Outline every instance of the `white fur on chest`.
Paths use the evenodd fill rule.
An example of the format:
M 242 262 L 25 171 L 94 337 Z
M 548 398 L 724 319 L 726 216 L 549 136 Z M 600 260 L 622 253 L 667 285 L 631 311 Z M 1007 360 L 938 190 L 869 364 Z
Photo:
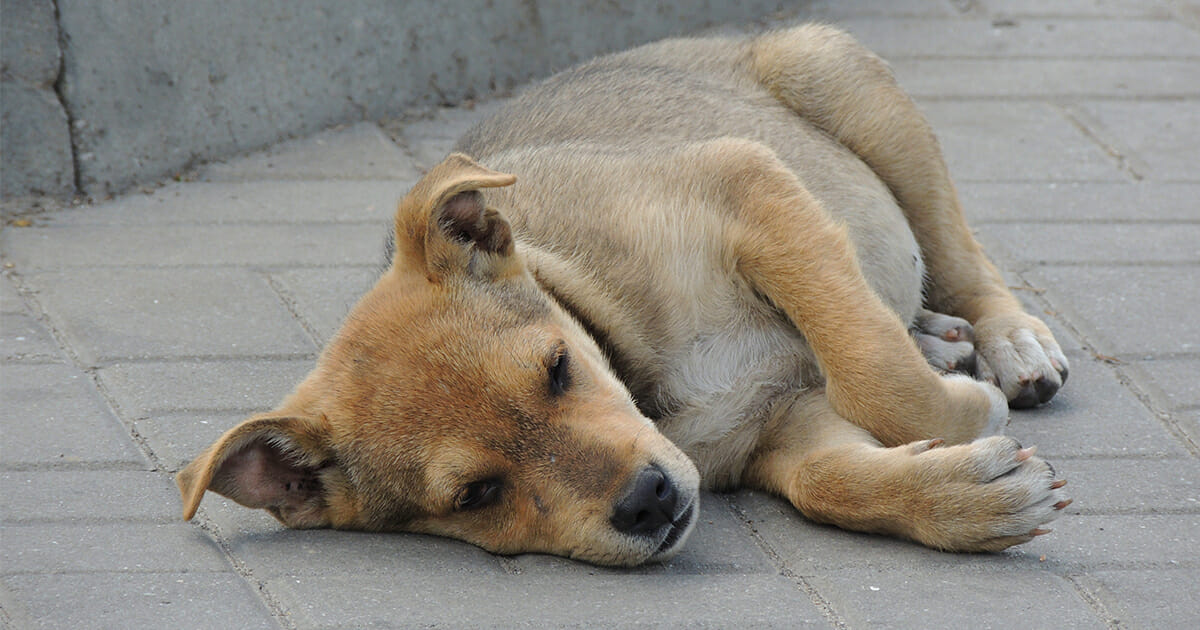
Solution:
M 657 387 L 658 396 L 670 413 L 658 421 L 659 429 L 696 462 L 707 486 L 724 486 L 730 476 L 736 477 L 758 440 L 758 436 L 772 406 L 779 397 L 803 388 L 806 380 L 814 380 L 815 362 L 807 345 L 797 330 L 765 304 L 747 305 L 743 302 L 726 312 L 732 316 L 722 322 L 710 322 L 697 328 L 702 331 L 680 346 L 671 358 L 671 365 Z

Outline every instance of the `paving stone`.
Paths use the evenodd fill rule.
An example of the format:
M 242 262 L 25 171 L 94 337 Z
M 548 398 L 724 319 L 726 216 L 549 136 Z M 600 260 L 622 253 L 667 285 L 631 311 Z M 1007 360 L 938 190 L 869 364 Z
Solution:
M 107 524 L 37 524 L 0 526 L 5 545 L 0 550 L 0 572 L 7 574 L 30 573 L 74 573 L 99 571 L 142 572 L 193 571 L 227 571 L 229 566 L 215 545 L 198 528 L 184 524 L 149 524 L 123 522 Z
M 570 580 L 568 596 L 563 576 L 507 576 L 501 579 L 482 576 L 426 575 L 414 580 L 367 575 L 305 576 L 281 578 L 267 582 L 268 588 L 286 607 L 299 628 L 415 627 L 526 628 L 602 627 L 609 628 L 726 628 L 731 627 L 768 628 L 830 627 L 815 607 L 791 581 L 779 575 L 682 575 L 665 581 L 659 576 L 612 572 L 580 564 L 578 575 Z
M 1141 162 L 1149 166 L 1149 172 L 1142 174 L 1152 179 L 1200 181 L 1195 165 L 1200 161 L 1200 104 L 1195 100 L 1180 101 L 1096 102 L 1086 103 L 1085 108 L 1095 116 L 1105 128 L 1106 132 L 1117 138 L 1119 142 L 1133 151 Z M 1200 64 L 1193 62 L 1193 86 L 1200 85 Z
M 212 444 L 225 432 L 251 416 L 252 412 L 193 411 L 173 413 L 156 412 L 152 416 L 134 419 L 134 426 L 161 466 L 172 472 L 178 471 Z
M 958 186 L 965 213 L 973 224 L 997 221 L 1057 222 L 1062 221 L 1194 221 L 1199 217 L 1195 200 L 1200 198 L 1200 183 L 1154 182 L 999 182 L 965 181 Z
M 1182 358 L 1180 359 L 1160 359 L 1149 361 L 1132 361 L 1123 365 L 1122 370 L 1132 375 L 1133 379 L 1149 393 L 1163 409 L 1179 409 L 1185 407 L 1200 407 L 1200 383 L 1195 376 L 1200 373 L 1200 358 Z
M 913 57 L 992 58 L 1017 57 L 1024 59 L 1035 57 L 1059 58 L 1068 57 L 1135 59 L 1173 57 L 1184 58 L 1200 56 L 1200 34 L 1179 23 L 1124 17 L 1112 25 L 1094 20 L 1083 21 L 1058 18 L 1042 18 L 996 19 L 984 16 L 972 19 L 954 18 L 939 19 L 924 16 L 917 18 L 858 18 L 838 21 L 837 25 L 848 30 L 861 42 L 885 59 Z
M 0 276 L 0 314 L 28 314 L 28 310 L 24 302 L 11 278 L 6 273 Z
M 1157 568 L 1153 570 L 1108 571 L 1093 572 L 1077 578 L 1088 587 L 1094 588 L 1105 607 L 1125 628 L 1183 628 L 1192 626 L 1200 616 L 1200 601 L 1195 596 L 1195 586 L 1200 583 L 1200 569 L 1192 568 Z
M 1047 556 L 1046 564 L 1059 573 L 1123 568 L 1180 567 L 1195 569 L 1200 568 L 1200 513 L 1163 515 L 1129 515 L 1065 516 L 1052 523 L 1054 533 L 1043 538 L 1055 538 L 1054 549 L 1048 550 L 1041 544 L 1029 543 L 1030 550 Z
M 723 495 L 704 492 L 701 498 L 701 511 L 694 529 L 683 549 L 676 557 L 663 564 L 644 567 L 635 570 L 649 574 L 667 576 L 688 574 L 749 573 L 776 573 L 775 567 L 750 536 L 740 519 L 732 513 Z M 523 574 L 555 574 L 576 575 L 580 569 L 578 563 L 558 557 L 531 554 L 516 557 L 516 562 Z
M 145 266 L 166 267 L 186 265 L 199 266 L 259 265 L 264 266 L 377 264 L 386 234 L 384 225 L 366 224 L 300 225 L 258 225 L 217 226 L 205 225 L 105 226 L 69 226 L 22 229 L 18 235 L 9 230 L 0 234 L 9 257 L 22 271 L 79 267 Z
M 893 59 L 891 65 L 901 85 L 919 101 L 926 98 L 949 99 L 967 98 L 1046 99 L 1063 97 L 1144 98 L 1194 98 L 1200 95 L 1200 69 L 1193 60 L 1057 59 L 1010 59 L 1000 63 L 987 59 L 909 59 Z
M 207 526 L 215 529 L 223 539 L 235 544 L 241 539 L 268 541 L 288 530 L 277 520 L 264 510 L 247 508 L 223 496 L 210 492 L 202 499 L 197 518 Z
M 87 375 L 70 366 L 61 364 L 20 364 L 0 363 L 0 398 L 3 402 L 0 426 L 0 465 L 7 466 L 100 464 L 112 466 L 144 466 L 146 462 L 138 450 L 133 446 L 125 429 L 113 415 Z
M 409 151 L 413 154 L 415 163 L 421 170 L 426 172 L 442 161 L 451 151 L 458 137 L 450 137 L 426 137 L 411 140 L 408 145 Z
M 1148 263 L 1153 264 L 1200 263 L 1200 223 L 1154 224 L 1099 224 L 1058 222 L 1054 224 L 1040 223 L 1019 223 L 989 224 L 977 226 L 981 240 L 986 239 L 990 249 L 1002 249 L 1005 257 L 1011 260 L 1039 263 Z
M 952 2 L 931 2 L 927 0 L 899 0 L 883 3 L 871 0 L 814 0 L 805 4 L 803 15 L 806 19 L 845 19 L 851 17 L 873 16 L 880 17 L 908 17 L 913 16 L 936 17 L 962 16 L 962 11 L 957 9 Z
M 1084 343 L 1074 332 L 1064 327 L 1061 315 L 1052 304 L 1047 305 L 1043 303 L 1044 287 L 1034 285 L 1015 273 L 1001 271 L 1003 276 L 1012 292 L 1019 300 L 1026 311 L 1042 320 L 1048 327 L 1070 362 L 1080 358 L 1092 360 L 1093 356 Z M 1008 261 L 1002 261 L 1007 266 L 1014 266 Z M 990 257 L 993 252 L 988 252 Z
M 297 312 L 302 319 L 314 328 L 321 342 L 326 343 L 340 328 L 346 316 L 359 299 L 372 288 L 379 277 L 381 267 L 348 267 L 313 269 L 301 269 L 271 274 L 282 287 L 284 294 L 292 301 Z M 379 259 L 383 259 L 381 246 Z
M 1043 0 L 984 0 L 981 4 L 989 10 L 1003 15 L 1016 16 L 1043 16 L 1100 17 L 1141 17 L 1164 18 L 1170 17 L 1169 4 L 1161 0 L 1056 0 L 1052 3 L 1048 3 Z
M 312 355 L 317 348 L 261 275 L 242 269 L 82 269 L 34 274 L 27 277 L 38 292 L 38 297 L 70 344 L 87 364 L 133 358 L 213 356 Z
M 1200 446 L 1200 408 L 1193 408 L 1195 409 L 1182 410 L 1171 414 L 1171 422 L 1183 433 L 1193 446 Z
M 922 108 L 942 144 L 953 178 L 957 181 L 981 180 L 996 181 L 1012 180 L 1035 181 L 1070 180 L 1120 180 L 1125 178 L 1113 159 L 1069 123 L 1061 113 L 1049 104 L 1021 102 L 936 102 L 923 104 Z
M 735 504 L 743 511 L 752 528 L 790 570 L 801 576 L 821 576 L 851 569 L 868 569 L 880 572 L 904 572 L 917 568 L 928 571 L 941 570 L 956 570 L 965 575 L 992 573 L 1012 576 L 1041 571 L 1038 557 L 1062 544 L 1054 534 L 1034 540 L 1041 547 L 1035 550 L 1031 543 L 994 554 L 955 554 L 931 550 L 916 543 L 878 535 L 858 533 L 810 522 L 786 501 L 757 491 L 741 490 L 734 495 Z
M 418 582 L 423 578 L 437 576 L 481 577 L 501 580 L 505 574 L 497 558 L 473 545 L 449 539 L 423 535 L 394 533 L 371 533 L 325 530 L 290 530 L 276 524 L 269 530 L 231 535 L 229 543 L 233 553 L 249 566 L 256 576 L 271 577 L 296 576 L 362 576 L 373 574 L 378 579 Z
M 1067 355 L 1072 367 L 1068 382 L 1051 402 L 1036 409 L 1012 411 L 1005 433 L 1028 445 L 1037 445 L 1040 455 L 1053 462 L 1058 457 L 1184 456 L 1187 450 L 1173 438 L 1163 425 L 1117 378 L 1109 366 L 1088 356 Z
M 178 572 L 174 573 L 95 573 L 60 575 L 24 575 L 8 576 L 3 580 L 27 608 L 27 616 L 33 627 L 44 628 L 276 628 L 280 627 L 262 602 L 242 578 L 232 573 Z
M 507 101 L 501 100 L 477 103 L 470 107 L 445 107 L 432 111 L 427 118 L 411 121 L 397 121 L 388 124 L 392 131 L 408 149 L 419 168 L 426 171 L 440 162 L 450 152 L 457 140 L 469 130 L 473 125 L 497 112 Z
M 1117 514 L 1200 513 L 1200 462 L 1190 457 L 1145 459 L 1057 459 L 1052 462 L 1059 475 L 1069 481 L 1066 489 L 1073 502 L 1066 510 L 1068 514 Z
M 996 554 L 954 554 L 935 551 L 916 544 L 886 537 L 846 531 L 809 522 L 784 501 L 760 493 L 744 491 L 737 494 L 737 502 L 754 522 L 755 529 L 787 566 L 801 576 L 824 576 L 851 569 L 868 569 L 880 573 L 914 571 L 954 571 L 964 576 L 984 574 L 1006 575 L 1017 581 L 1048 570 L 1060 575 L 1095 569 L 1200 566 L 1200 513 L 1169 514 L 1095 515 L 1066 514 L 1049 524 L 1054 533 Z
M 40 217 L 38 224 L 51 226 L 118 225 L 136 226 L 169 224 L 218 225 L 253 223 L 374 223 L 383 231 L 389 229 L 399 201 L 416 181 L 364 180 L 360 181 L 304 181 L 206 182 L 172 183 L 146 193 L 123 197 L 107 203 L 75 207 Z
M 1159 354 L 1192 353 L 1200 351 L 1200 330 L 1195 325 L 1195 305 L 1200 303 L 1200 265 L 1116 266 L 1090 264 L 1085 266 L 1040 267 L 1025 274 L 1035 285 L 1046 288 L 1045 297 L 1096 345 L 1095 350 L 1103 354 L 1140 359 Z
M 84 471 L 28 471 L 0 473 L 0 521 L 11 523 L 72 520 L 89 521 L 121 520 L 164 521 L 178 519 L 177 499 L 178 491 L 170 478 L 162 473 L 143 471 L 88 470 Z
M 263 152 L 212 164 L 202 170 L 201 177 L 209 181 L 238 181 L 272 179 L 396 179 L 410 181 L 415 180 L 419 174 L 410 159 L 374 124 L 360 123 L 346 128 L 331 129 L 306 138 L 281 143 Z
M 185 414 L 193 417 L 202 416 L 204 411 L 268 411 L 281 401 L 314 368 L 315 352 L 312 358 L 280 360 L 256 359 L 252 360 L 119 363 L 99 369 L 100 380 L 126 416 L 138 418 L 183 410 L 202 412 Z
M 900 570 L 855 569 L 809 578 L 810 582 L 852 628 L 960 628 L 1001 629 L 1035 627 L 1045 622 L 1056 628 L 1094 628 L 1098 630 L 1108 627 L 1089 608 L 1067 580 L 1044 571 L 1024 571 L 1019 577 L 1004 573 L 965 573 L 952 568 L 910 567 Z
M 0 356 L 6 361 L 60 361 L 62 357 L 59 347 L 48 331 L 34 318 L 26 313 L 0 313 Z

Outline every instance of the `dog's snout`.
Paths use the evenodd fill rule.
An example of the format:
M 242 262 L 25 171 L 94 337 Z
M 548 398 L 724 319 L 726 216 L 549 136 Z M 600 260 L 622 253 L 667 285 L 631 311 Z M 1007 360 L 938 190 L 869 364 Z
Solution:
M 629 492 L 616 503 L 610 522 L 620 532 L 632 535 L 650 535 L 659 531 L 662 526 L 671 522 L 678 506 L 679 494 L 674 484 L 661 468 L 652 465 L 645 468 L 636 477 Z

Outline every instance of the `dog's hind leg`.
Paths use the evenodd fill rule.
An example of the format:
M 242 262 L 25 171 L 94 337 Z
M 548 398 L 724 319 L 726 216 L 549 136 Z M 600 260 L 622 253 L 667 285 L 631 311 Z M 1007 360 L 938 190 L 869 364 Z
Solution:
M 993 376 L 1013 407 L 1028 407 L 1049 400 L 1065 381 L 1069 364 L 1046 324 L 1026 313 L 968 229 L 937 140 L 924 117 L 897 84 L 887 64 L 839 29 L 820 25 L 805 25 L 794 29 L 767 33 L 752 43 L 752 73 L 776 98 L 857 154 L 883 180 L 898 201 L 918 241 L 927 272 L 926 301 L 930 309 L 964 318 L 974 324 L 982 372 Z
M 781 310 L 804 336 L 815 355 L 825 378 L 827 395 L 836 411 L 889 446 L 926 438 L 939 437 L 958 443 L 998 430 L 1008 414 L 999 390 L 964 376 L 941 377 L 928 366 L 902 321 L 867 284 L 845 228 L 836 222 L 768 147 L 749 141 L 722 138 L 694 148 L 690 167 L 699 180 L 716 187 L 733 215 L 727 246 L 732 266 L 749 286 Z
M 944 446 L 940 439 L 923 440 L 888 448 L 835 412 L 821 391 L 801 393 L 777 406 L 744 473 L 743 484 L 784 496 L 808 518 L 852 530 L 887 534 L 914 540 L 932 548 L 953 551 L 996 551 L 1027 541 L 1047 531 L 1041 528 L 1070 503 L 1061 489 L 1066 482 L 1055 478 L 1054 469 L 1009 437 L 991 437 L 956 446 Z

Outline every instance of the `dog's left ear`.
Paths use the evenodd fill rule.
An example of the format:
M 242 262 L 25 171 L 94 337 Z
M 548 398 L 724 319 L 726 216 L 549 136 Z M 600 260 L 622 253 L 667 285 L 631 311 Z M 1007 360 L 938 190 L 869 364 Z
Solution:
M 424 268 L 431 281 L 439 282 L 450 276 L 462 273 L 494 279 L 520 272 L 521 267 L 514 254 L 512 234 L 508 222 L 495 209 L 487 207 L 481 189 L 508 186 L 515 182 L 515 176 L 490 170 L 481 166 L 463 154 L 454 153 L 431 170 L 401 202 L 396 218 L 396 249 L 394 265 L 410 268 Z

